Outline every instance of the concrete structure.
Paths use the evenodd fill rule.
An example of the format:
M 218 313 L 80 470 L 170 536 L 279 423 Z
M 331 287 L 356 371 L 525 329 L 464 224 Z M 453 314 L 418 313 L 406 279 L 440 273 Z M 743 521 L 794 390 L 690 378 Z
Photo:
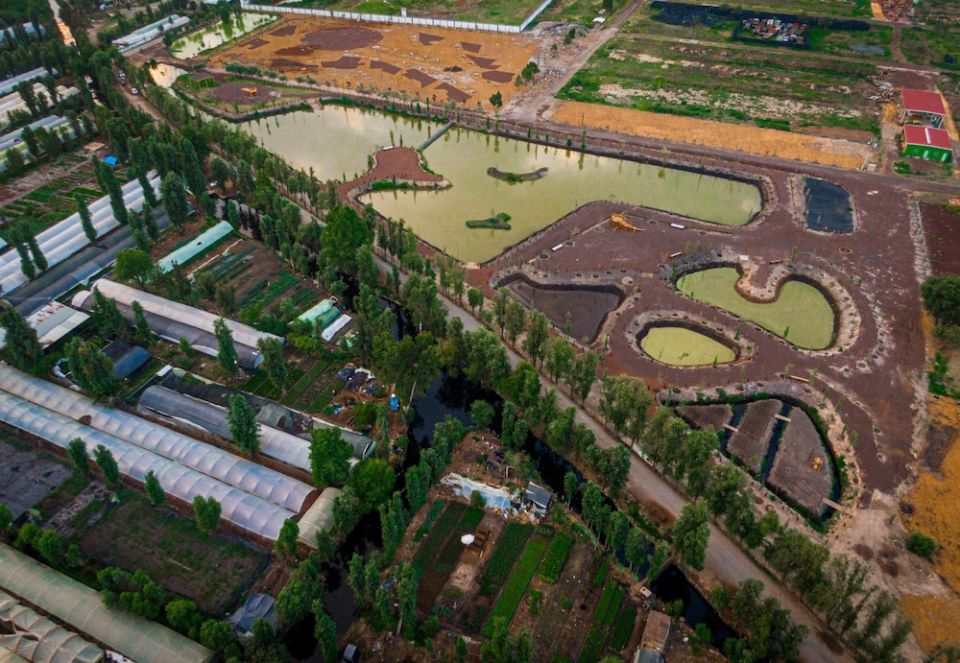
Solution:
M 932 127 L 908 124 L 904 126 L 902 144 L 902 148 L 904 156 L 919 158 L 946 163 L 950 162 L 953 156 L 952 147 L 949 135 L 945 130 Z
M 900 122 L 906 124 L 916 124 L 940 128 L 946 111 L 941 95 L 937 92 L 903 88 L 899 102 Z

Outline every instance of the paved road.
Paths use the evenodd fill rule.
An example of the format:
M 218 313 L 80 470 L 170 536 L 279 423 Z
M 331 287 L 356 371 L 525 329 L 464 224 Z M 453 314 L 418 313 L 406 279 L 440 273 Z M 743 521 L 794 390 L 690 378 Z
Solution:
M 764 582 L 768 595 L 775 597 L 790 611 L 795 622 L 806 625 L 811 632 L 800 647 L 801 658 L 810 663 L 829 663 L 850 659 L 832 652 L 818 632 L 823 628 L 820 621 L 792 594 L 781 587 L 760 568 L 723 532 L 711 524 L 711 534 L 705 562 L 705 572 L 726 585 L 737 586 L 744 580 L 753 578 Z M 647 505 L 656 505 L 676 517 L 689 501 L 635 453 L 632 459 L 627 488 L 632 496 Z M 597 445 L 604 449 L 620 445 L 598 421 L 586 413 L 545 376 L 541 376 L 542 383 L 555 387 L 558 408 L 575 407 L 578 420 L 594 433 Z M 461 320 L 465 330 L 472 331 L 483 327 L 482 323 L 467 310 L 451 300 L 441 297 L 442 302 L 450 315 Z M 510 364 L 515 367 L 522 358 L 505 343 Z M 390 264 L 375 256 L 378 267 L 386 273 L 390 273 Z M 406 275 L 401 272 L 401 281 L 406 281 Z

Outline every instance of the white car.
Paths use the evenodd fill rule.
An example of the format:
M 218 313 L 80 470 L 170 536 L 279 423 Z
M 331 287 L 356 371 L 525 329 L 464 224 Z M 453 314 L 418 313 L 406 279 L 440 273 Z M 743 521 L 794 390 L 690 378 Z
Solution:
M 138 91 L 139 92 L 137 88 L 134 87 L 130 89 L 132 95 L 138 95 Z

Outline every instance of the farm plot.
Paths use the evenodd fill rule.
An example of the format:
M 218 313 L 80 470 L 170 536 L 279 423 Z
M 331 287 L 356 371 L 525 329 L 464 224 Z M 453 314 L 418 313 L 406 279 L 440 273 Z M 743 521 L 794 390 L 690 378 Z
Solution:
M 590 572 L 593 561 L 593 551 L 591 547 L 581 543 L 575 543 L 572 547 L 567 561 L 549 600 L 545 602 L 540 612 L 540 617 L 533 631 L 534 660 L 552 661 L 558 658 L 565 660 L 573 660 L 577 654 L 582 636 L 586 629 L 577 620 L 584 612 L 578 606 L 585 598 L 589 598 L 592 576 Z
M 497 620 L 502 619 L 507 623 L 511 621 L 539 565 L 545 551 L 549 544 L 552 537 L 552 531 L 545 527 L 539 527 L 528 541 L 512 570 L 501 592 L 497 598 L 483 628 L 483 633 L 487 638 L 492 635 Z
M 760 472 L 774 426 L 776 422 L 773 416 L 780 412 L 782 405 L 781 400 L 769 399 L 750 403 L 746 407 L 746 411 L 735 432 L 730 437 L 728 445 L 729 452 L 738 459 L 755 474 Z
M 598 603 L 593 613 L 592 624 L 578 658 L 578 663 L 596 663 L 601 656 L 611 629 L 615 621 L 624 597 L 623 587 L 611 580 L 605 583 Z
M 922 65 L 930 65 L 960 72 L 960 27 L 946 23 L 942 23 L 931 27 L 912 26 L 903 28 L 901 32 L 900 48 L 905 57 L 912 63 Z
M 505 526 L 489 559 L 479 578 L 479 595 L 475 598 L 473 608 L 465 617 L 463 624 L 464 628 L 475 633 L 480 631 L 491 608 L 494 598 L 506 581 L 534 528 L 530 525 L 509 521 Z
M 417 593 L 417 605 L 422 612 L 429 613 L 465 547 L 460 540 L 462 534 L 472 532 L 483 517 L 483 510 L 457 502 L 449 502 L 439 517 L 414 559 L 414 563 L 420 575 L 420 581 Z
M 80 196 L 88 204 L 104 195 L 99 189 L 91 167 L 81 168 L 41 186 L 12 202 L 0 208 L 0 218 L 4 227 L 14 224 L 24 224 L 31 234 L 35 235 L 76 212 L 78 208 L 75 196 Z
M 729 422 L 733 414 L 732 408 L 726 404 L 712 404 L 710 405 L 695 405 L 683 406 L 678 408 L 678 414 L 686 420 L 692 425 L 698 428 L 709 428 L 717 432 L 723 431 L 723 425 Z
M 222 533 L 208 536 L 197 530 L 193 522 L 167 509 L 159 509 L 150 505 L 139 494 L 129 493 L 119 505 L 101 505 L 106 512 L 85 510 L 77 517 L 87 519 L 76 528 L 82 535 L 79 543 L 83 554 L 105 565 L 118 566 L 129 571 L 143 570 L 170 591 L 194 600 L 200 609 L 211 614 L 222 614 L 236 604 L 244 589 L 259 571 L 267 556 Z
M 233 113 L 245 113 L 301 103 L 317 94 L 299 88 L 287 86 L 277 83 L 255 80 L 228 74 L 211 74 L 204 72 L 197 72 L 177 78 L 173 87 L 202 103 Z
M 637 35 L 620 35 L 598 51 L 558 94 L 558 98 L 730 122 L 751 122 L 761 127 L 785 130 L 848 130 L 844 137 L 867 141 L 879 128 L 879 109 L 868 99 L 875 89 L 871 81 L 877 70 L 872 64 L 817 58 L 793 49 L 742 48 L 666 42 Z

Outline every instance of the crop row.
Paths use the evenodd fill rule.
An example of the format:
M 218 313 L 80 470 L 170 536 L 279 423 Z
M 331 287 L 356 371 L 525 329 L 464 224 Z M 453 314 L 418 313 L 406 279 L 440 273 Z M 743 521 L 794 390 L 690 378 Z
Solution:
M 599 602 L 593 613 L 593 622 L 578 658 L 578 663 L 594 663 L 599 660 L 605 645 L 610 627 L 616 618 L 623 596 L 623 589 L 615 582 L 611 581 L 604 585 Z
M 504 583 L 533 529 L 531 525 L 509 522 L 504 528 L 489 561 L 484 570 L 480 580 L 480 594 L 487 596 L 494 595 Z
M 449 535 L 459 522 L 467 507 L 463 504 L 458 502 L 450 502 L 435 523 L 433 528 L 417 553 L 415 559 L 415 564 L 421 569 L 430 565 L 440 552 Z
M 549 535 L 539 530 L 529 540 L 495 603 L 484 627 L 483 634 L 487 637 L 492 636 L 495 622 L 500 618 L 504 619 L 506 623 L 510 622 L 523 597 L 550 540 Z
M 608 644 L 612 650 L 622 650 L 628 643 L 633 630 L 636 619 L 637 611 L 636 607 L 630 604 L 625 604 L 617 615 L 610 637 Z
M 546 553 L 538 571 L 538 577 L 543 580 L 552 584 L 557 582 L 568 557 L 573 541 L 572 537 L 566 532 L 561 531 L 554 536 Z

